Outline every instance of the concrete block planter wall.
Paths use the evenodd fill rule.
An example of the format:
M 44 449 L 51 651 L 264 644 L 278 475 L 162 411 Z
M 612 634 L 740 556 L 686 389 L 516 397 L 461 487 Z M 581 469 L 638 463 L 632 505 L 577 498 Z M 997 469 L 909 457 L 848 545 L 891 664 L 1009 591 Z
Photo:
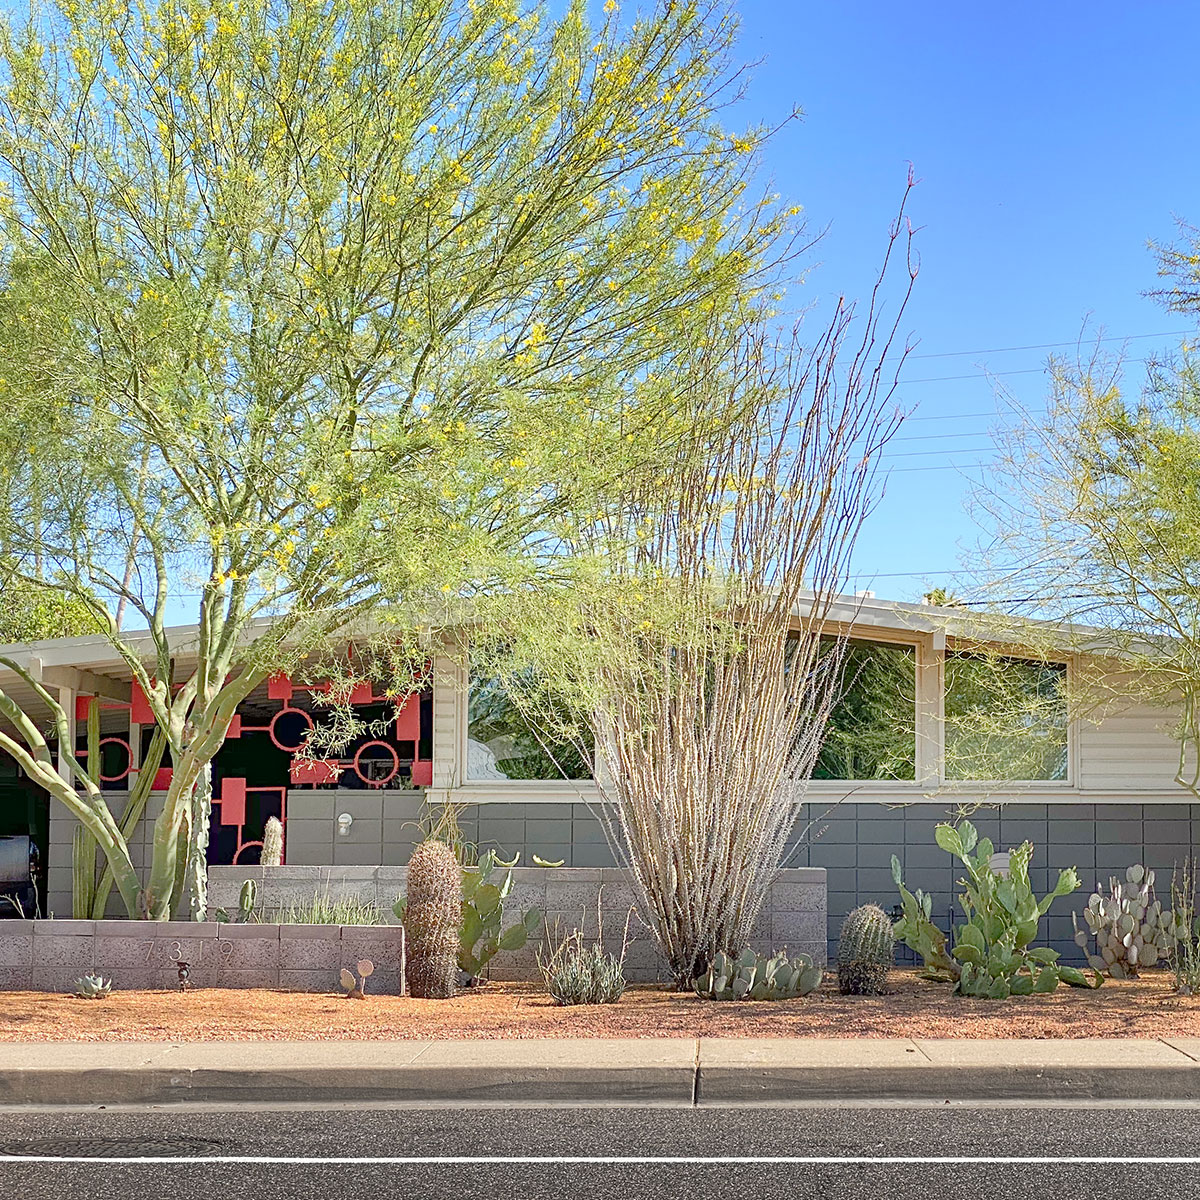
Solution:
M 579 927 L 590 940 L 602 924 L 605 947 L 619 954 L 627 917 L 636 904 L 636 892 L 626 872 L 618 868 L 560 868 L 514 867 L 514 886 L 507 905 L 513 914 L 531 908 L 544 912 L 547 930 L 567 932 Z M 271 919 L 290 904 L 311 901 L 314 896 L 373 901 L 383 917 L 392 922 L 391 905 L 406 888 L 407 867 L 219 867 L 210 868 L 209 904 L 235 910 L 243 882 L 250 877 L 258 884 L 258 905 L 263 919 Z M 769 894 L 753 942 L 762 951 L 786 948 L 792 953 L 808 953 L 819 964 L 826 963 L 827 935 L 826 877 L 824 869 L 807 867 L 782 870 Z M 626 958 L 627 976 L 633 982 L 653 982 L 667 979 L 666 967 L 649 931 L 635 913 L 629 927 L 631 942 Z M 489 977 L 499 980 L 530 980 L 538 978 L 535 943 L 519 952 L 498 954 L 490 966 Z
M 178 961 L 189 962 L 191 986 L 204 988 L 277 987 L 298 991 L 331 992 L 337 989 L 340 968 L 369 957 L 376 967 L 371 986 L 381 992 L 396 992 L 399 985 L 400 935 L 395 926 L 360 926 L 249 924 L 178 922 L 39 920 L 0 923 L 0 990 L 70 991 L 77 978 L 94 972 L 112 980 L 116 990 L 178 989 Z
M 260 923 L 33 920 L 0 920 L 0 990 L 69 991 L 78 977 L 95 972 L 111 978 L 117 990 L 178 988 L 178 960 L 189 962 L 192 987 L 277 987 L 295 991 L 331 992 L 337 989 L 340 969 L 368 957 L 376 966 L 368 990 L 394 995 L 399 988 L 401 940 L 390 906 L 405 887 L 407 869 L 402 867 L 214 867 L 210 874 L 210 905 L 235 911 L 242 883 L 249 877 L 258 881 Z M 581 929 L 590 941 L 602 923 L 604 945 L 617 954 L 636 894 L 625 872 L 614 868 L 516 868 L 510 904 L 514 913 L 531 907 L 545 913 L 547 931 Z M 799 868 L 782 871 L 771 891 L 753 943 L 761 951 L 787 950 L 811 954 L 815 962 L 825 964 L 826 890 L 824 869 Z M 271 916 L 290 904 L 308 902 L 317 893 L 374 901 L 391 924 L 338 926 L 271 923 Z M 626 973 L 631 982 L 666 981 L 666 966 L 649 932 L 635 914 L 630 920 Z M 499 954 L 491 963 L 489 977 L 498 980 L 537 980 L 536 946 L 533 942 L 520 952 Z

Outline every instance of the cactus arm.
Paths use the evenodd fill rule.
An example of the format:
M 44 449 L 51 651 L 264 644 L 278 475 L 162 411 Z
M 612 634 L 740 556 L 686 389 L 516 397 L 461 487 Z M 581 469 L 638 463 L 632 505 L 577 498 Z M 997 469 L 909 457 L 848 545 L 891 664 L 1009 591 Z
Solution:
M 48 746 L 38 727 L 6 693 L 0 691 L 0 713 L 15 727 L 19 738 L 0 729 L 0 749 L 8 753 L 20 766 L 29 779 L 62 803 L 83 825 L 105 855 L 130 918 L 139 916 L 141 884 L 130 857 L 127 843 L 93 780 L 84 771 L 65 743 L 68 722 L 60 704 L 19 665 L 8 659 L 0 658 L 0 664 L 7 666 L 29 683 L 50 708 L 63 743 L 63 759 L 84 788 L 81 794 L 72 783 L 59 775 Z

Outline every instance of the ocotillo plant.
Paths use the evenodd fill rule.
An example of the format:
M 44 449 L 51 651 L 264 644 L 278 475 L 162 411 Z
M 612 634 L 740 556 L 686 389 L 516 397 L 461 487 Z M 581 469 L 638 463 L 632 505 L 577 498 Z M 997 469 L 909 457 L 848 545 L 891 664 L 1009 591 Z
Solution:
M 420 998 L 449 998 L 455 994 L 459 969 L 458 962 L 462 916 L 462 888 L 460 867 L 454 851 L 442 841 L 429 840 L 417 847 L 409 863 L 404 921 L 407 937 L 407 977 L 410 995 Z

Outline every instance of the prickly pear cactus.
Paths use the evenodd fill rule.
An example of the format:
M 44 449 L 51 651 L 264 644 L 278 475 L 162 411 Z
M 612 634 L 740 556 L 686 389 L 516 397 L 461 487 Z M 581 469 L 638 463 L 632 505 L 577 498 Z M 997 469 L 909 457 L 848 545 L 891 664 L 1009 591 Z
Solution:
M 530 935 L 536 932 L 542 920 L 542 914 L 532 909 L 523 912 L 520 920 L 504 927 L 505 903 L 514 885 L 511 868 L 498 883 L 491 881 L 497 865 L 503 865 L 492 850 L 488 850 L 475 866 L 462 868 L 463 913 L 460 934 L 459 967 L 473 977 L 479 977 L 497 952 L 521 950 L 526 944 Z
M 1095 950 L 1087 955 L 1088 964 L 1095 970 L 1119 979 L 1136 977 L 1141 968 L 1150 968 L 1170 957 L 1180 932 L 1175 914 L 1154 897 L 1155 873 L 1136 863 L 1127 869 L 1124 881 L 1110 876 L 1108 895 L 1099 887 L 1090 897 L 1083 915 L 1088 930 L 1082 929 L 1073 913 L 1075 943 L 1087 952 L 1090 933 L 1095 940 Z
M 894 961 L 894 933 L 891 919 L 879 905 L 870 904 L 854 909 L 843 921 L 839 937 L 837 970 L 839 989 L 843 994 L 858 995 L 882 995 L 886 990 L 887 974 Z
M 807 995 L 821 985 L 822 970 L 815 966 L 808 955 L 801 954 L 790 960 L 783 951 L 770 958 L 759 957 L 752 949 L 747 949 L 736 959 L 721 952 L 716 953 L 709 969 L 694 982 L 694 990 L 699 997 L 716 1000 L 781 1000 Z
M 407 947 L 406 969 L 409 992 L 413 997 L 437 999 L 452 997 L 456 991 L 462 917 L 462 881 L 460 864 L 452 848 L 443 842 L 431 839 L 417 847 L 409 863 L 404 918 Z

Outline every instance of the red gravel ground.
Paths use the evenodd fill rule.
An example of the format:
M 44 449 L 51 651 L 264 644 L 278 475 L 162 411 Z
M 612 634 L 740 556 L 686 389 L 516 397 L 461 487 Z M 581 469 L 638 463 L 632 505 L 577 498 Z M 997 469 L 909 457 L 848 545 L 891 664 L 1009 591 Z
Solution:
M 829 981 L 815 994 L 795 1001 L 715 1003 L 654 987 L 632 987 L 617 1005 L 557 1008 L 535 984 L 488 984 L 447 1001 L 425 1001 L 379 994 L 357 1002 L 336 996 L 265 990 L 199 990 L 191 992 L 115 992 L 105 1001 L 83 1001 L 67 995 L 25 992 L 0 992 L 0 1041 L 140 1041 L 624 1037 L 804 1037 L 1052 1038 L 1200 1036 L 1200 999 L 1173 996 L 1170 975 L 1155 971 L 1135 981 L 1108 982 L 1098 991 L 1062 988 L 1053 995 L 994 1001 L 953 997 L 947 985 L 922 981 L 912 972 L 895 971 L 890 995 L 876 998 L 842 997 Z

